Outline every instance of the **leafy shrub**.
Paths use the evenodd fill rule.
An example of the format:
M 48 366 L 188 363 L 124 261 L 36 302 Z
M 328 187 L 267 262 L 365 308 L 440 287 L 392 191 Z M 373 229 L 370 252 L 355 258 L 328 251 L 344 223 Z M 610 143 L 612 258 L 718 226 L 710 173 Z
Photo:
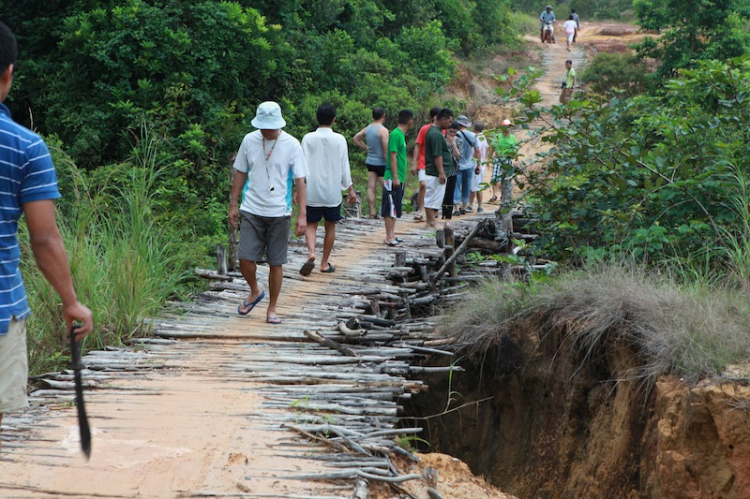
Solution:
M 538 243 L 559 260 L 627 253 L 640 260 L 657 264 L 676 258 L 690 259 L 702 253 L 718 273 L 726 271 L 723 248 L 728 244 L 723 231 L 741 239 L 742 213 L 729 208 L 738 196 L 744 203 L 740 179 L 750 174 L 745 135 L 750 119 L 747 100 L 735 97 L 750 92 L 750 59 L 742 58 L 725 63 L 717 61 L 699 61 L 694 70 L 682 70 L 680 78 L 667 81 L 660 95 L 643 95 L 628 99 L 614 98 L 604 104 L 581 100 L 543 110 L 534 107 L 542 98 L 528 87 L 530 81 L 518 79 L 511 89 L 528 108 L 525 119 L 532 120 L 544 115 L 549 127 L 536 131 L 543 134 L 542 140 L 555 144 L 552 150 L 533 160 L 543 162 L 544 169 L 534 168 L 526 170 L 528 195 L 539 215 L 545 234 Z
M 645 63 L 635 55 L 615 53 L 601 53 L 589 62 L 581 76 L 582 80 L 592 92 L 610 97 L 615 90 L 621 90 L 624 96 L 634 96 L 645 92 L 647 87 L 649 70 Z

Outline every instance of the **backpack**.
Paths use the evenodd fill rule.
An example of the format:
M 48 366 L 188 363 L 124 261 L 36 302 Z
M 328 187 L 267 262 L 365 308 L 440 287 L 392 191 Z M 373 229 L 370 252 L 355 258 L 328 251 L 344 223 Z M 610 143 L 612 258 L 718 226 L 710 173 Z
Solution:
M 474 149 L 478 145 L 469 141 L 468 136 L 462 130 L 458 133 L 462 136 L 461 151 L 462 156 L 461 159 L 468 157 L 470 158 L 473 157 Z

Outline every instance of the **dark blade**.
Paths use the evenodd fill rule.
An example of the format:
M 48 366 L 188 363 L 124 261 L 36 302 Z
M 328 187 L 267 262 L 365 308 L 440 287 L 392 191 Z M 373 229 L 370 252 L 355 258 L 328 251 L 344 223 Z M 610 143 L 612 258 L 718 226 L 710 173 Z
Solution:
M 80 433 L 81 447 L 88 460 L 91 453 L 91 436 L 89 424 L 85 408 L 81 372 L 81 343 L 75 340 L 75 331 L 78 326 L 73 325 L 70 331 L 71 359 L 72 367 L 74 371 L 75 389 L 75 399 Z

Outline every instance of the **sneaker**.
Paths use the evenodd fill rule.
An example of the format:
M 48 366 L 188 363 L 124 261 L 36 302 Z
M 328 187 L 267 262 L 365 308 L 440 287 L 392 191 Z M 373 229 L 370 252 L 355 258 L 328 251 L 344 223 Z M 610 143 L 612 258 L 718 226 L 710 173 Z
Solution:
M 485 211 L 484 210 L 482 207 L 478 207 L 477 209 L 477 213 L 481 213 Z
M 459 216 L 463 214 L 460 210 L 456 210 L 455 212 L 454 210 L 453 216 Z
M 464 209 L 460 209 L 459 212 L 460 215 L 464 215 L 466 214 L 466 210 Z
M 474 209 L 470 206 L 466 206 L 465 211 L 466 212 L 472 212 L 473 210 Z

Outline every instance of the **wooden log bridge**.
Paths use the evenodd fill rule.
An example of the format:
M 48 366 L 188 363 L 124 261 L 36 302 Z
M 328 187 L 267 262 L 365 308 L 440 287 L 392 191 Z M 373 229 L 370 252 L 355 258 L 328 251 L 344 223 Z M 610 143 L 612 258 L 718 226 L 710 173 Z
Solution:
M 209 280 L 209 290 L 188 303 L 172 303 L 162 317 L 151 320 L 152 337 L 134 339 L 129 346 L 90 351 L 84 358 L 87 407 L 93 431 L 92 460 L 84 466 L 77 447 L 71 371 L 49 373 L 34 380 L 30 409 L 5 415 L 3 420 L 0 497 L 250 497 L 367 498 L 369 485 L 380 481 L 396 488 L 401 481 L 423 479 L 396 468 L 394 455 L 411 461 L 418 458 L 397 444 L 397 436 L 419 435 L 420 428 L 401 428 L 402 402 L 425 387 L 416 375 L 430 371 L 418 364 L 428 355 L 454 355 L 432 337 L 438 309 L 462 298 L 469 282 L 504 272 L 500 267 L 462 266 L 459 275 L 440 277 L 447 262 L 444 250 L 421 224 L 397 223 L 397 230 L 405 242 L 395 249 L 384 245 L 382 220 L 347 219 L 337 226 L 337 241 L 331 260 L 337 266 L 334 274 L 321 273 L 318 266 L 308 278 L 298 273 L 307 256 L 303 240 L 292 242 L 277 314 L 284 320 L 280 326 L 265 323 L 266 299 L 247 316 L 238 315 L 237 306 L 250 292 L 232 261 L 217 271 L 198 270 L 196 274 Z M 485 223 L 477 216 L 454 222 L 455 261 L 462 262 L 462 251 L 472 239 L 461 234 L 478 233 Z M 259 282 L 266 283 L 268 267 L 258 266 Z

